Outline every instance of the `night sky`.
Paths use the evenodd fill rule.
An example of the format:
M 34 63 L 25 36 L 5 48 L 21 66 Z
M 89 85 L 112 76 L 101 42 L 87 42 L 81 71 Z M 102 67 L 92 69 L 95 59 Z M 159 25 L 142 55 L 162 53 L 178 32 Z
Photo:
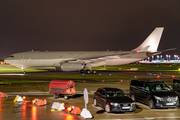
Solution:
M 180 55 L 180 0 L 20 0 L 0 0 L 0 59 L 3 59 L 14 53 L 19 52 L 35 50 L 38 51 L 46 50 L 53 51 L 106 51 L 107 49 L 115 51 L 116 50 L 132 50 L 142 43 L 149 34 L 157 27 L 165 27 L 158 49 L 163 50 L 169 48 L 177 48 L 177 50 L 165 53 L 166 54 L 176 54 Z

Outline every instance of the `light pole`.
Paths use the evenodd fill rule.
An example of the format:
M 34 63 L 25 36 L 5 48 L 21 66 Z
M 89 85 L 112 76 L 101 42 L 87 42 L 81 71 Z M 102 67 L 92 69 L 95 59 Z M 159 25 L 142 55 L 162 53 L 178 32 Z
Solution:
M 166 55 L 166 61 L 168 61 L 168 55 Z
M 160 57 L 160 60 L 162 60 L 162 54 Z
M 159 60 L 159 55 L 157 55 L 157 60 Z
M 170 56 L 169 54 L 169 62 L 170 60 L 171 54 Z

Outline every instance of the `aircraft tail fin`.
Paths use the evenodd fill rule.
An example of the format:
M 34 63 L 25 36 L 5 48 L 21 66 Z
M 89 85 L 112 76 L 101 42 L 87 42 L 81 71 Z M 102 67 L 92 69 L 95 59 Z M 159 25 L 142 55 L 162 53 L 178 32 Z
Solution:
M 145 51 L 152 52 L 156 52 L 160 41 L 160 39 L 162 35 L 164 27 L 156 27 L 153 32 L 149 35 L 141 45 L 131 51 L 137 51 L 141 52 Z

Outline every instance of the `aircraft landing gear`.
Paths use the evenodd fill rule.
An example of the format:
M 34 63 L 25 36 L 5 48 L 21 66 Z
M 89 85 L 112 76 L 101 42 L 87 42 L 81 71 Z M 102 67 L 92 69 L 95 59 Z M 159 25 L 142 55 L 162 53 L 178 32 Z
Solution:
M 26 74 L 26 73 L 25 69 L 22 69 L 24 74 Z
M 81 70 L 80 73 L 92 74 L 96 74 L 96 71 L 94 70 Z
M 91 69 L 92 68 L 90 64 L 85 64 L 84 63 L 83 68 L 84 69 L 80 70 L 81 73 L 92 74 L 96 74 L 96 71 Z M 88 70 L 85 70 L 85 68 L 88 68 Z
M 94 70 L 91 71 L 92 74 L 96 74 L 96 71 Z

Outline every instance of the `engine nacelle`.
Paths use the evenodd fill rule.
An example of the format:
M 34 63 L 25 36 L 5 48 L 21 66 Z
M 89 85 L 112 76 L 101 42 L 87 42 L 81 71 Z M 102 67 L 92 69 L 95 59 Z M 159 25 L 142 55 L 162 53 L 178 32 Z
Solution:
M 75 71 L 82 70 L 83 69 L 83 65 L 82 64 L 74 63 L 62 63 L 60 66 L 60 70 L 63 71 Z

